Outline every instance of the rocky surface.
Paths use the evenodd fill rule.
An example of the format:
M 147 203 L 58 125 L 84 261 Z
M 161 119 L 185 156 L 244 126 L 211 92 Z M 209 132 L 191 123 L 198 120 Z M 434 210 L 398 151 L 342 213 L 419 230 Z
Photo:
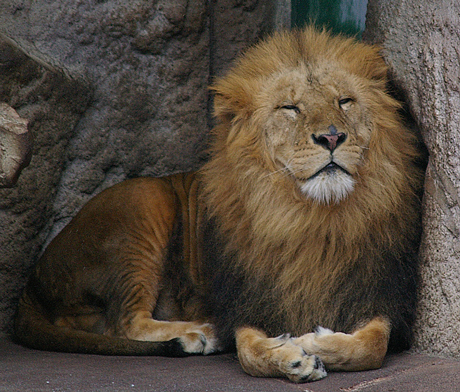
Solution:
M 0 188 L 9 187 L 14 186 L 23 168 L 27 166 L 30 162 L 32 150 L 32 136 L 28 129 L 28 121 L 20 117 L 14 109 L 5 103 L 0 102 Z
M 99 1 L 60 0 L 56 1 L 32 2 L 18 10 L 18 2 L 10 7 L 11 11 L 1 23 L 10 34 L 33 43 L 38 50 L 61 64 L 71 72 L 85 75 L 94 90 L 92 104 L 81 118 L 69 143 L 66 168 L 62 175 L 53 208 L 53 221 L 65 223 L 83 203 L 103 188 L 129 177 L 162 174 L 193 169 L 200 164 L 201 152 L 204 148 L 203 134 L 207 127 L 206 115 L 208 71 L 209 65 L 206 1 L 137 1 L 127 2 L 123 0 Z M 56 232 L 62 224 L 55 227 Z
M 27 53 L 13 41 L 0 35 L 0 102 L 16 112 L 23 126 L 27 123 L 28 129 L 34 140 L 33 155 L 30 165 L 24 170 L 14 188 L 0 190 L 0 283 L 1 290 L 0 303 L 0 331 L 8 327 L 29 268 L 33 258 L 39 251 L 44 239 L 43 232 L 46 228 L 52 215 L 52 205 L 67 157 L 67 148 L 73 133 L 73 128 L 91 100 L 91 90 L 83 78 L 72 77 L 63 70 L 41 59 L 31 50 Z
M 369 0 L 368 16 L 365 39 L 383 45 L 385 55 L 397 85 L 404 93 L 412 114 L 421 130 L 430 155 L 427 172 L 424 202 L 424 235 L 421 247 L 422 283 L 416 333 L 415 350 L 440 355 L 460 357 L 460 190 L 460 29 L 460 3 L 454 1 L 422 2 L 415 0 Z

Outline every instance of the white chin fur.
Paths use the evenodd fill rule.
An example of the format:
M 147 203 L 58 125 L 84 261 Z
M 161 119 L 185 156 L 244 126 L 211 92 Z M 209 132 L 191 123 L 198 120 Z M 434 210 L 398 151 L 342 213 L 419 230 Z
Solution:
M 355 181 L 351 176 L 341 171 L 337 171 L 333 173 L 321 173 L 315 177 L 306 181 L 305 183 L 301 185 L 301 191 L 308 197 L 317 201 L 318 202 L 323 204 L 338 203 L 347 197 L 354 189 Z

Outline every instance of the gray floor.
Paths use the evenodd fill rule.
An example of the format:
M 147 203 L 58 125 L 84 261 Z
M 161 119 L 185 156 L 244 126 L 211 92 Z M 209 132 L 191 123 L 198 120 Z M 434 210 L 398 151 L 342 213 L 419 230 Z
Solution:
M 134 392 L 141 391 L 195 391 L 230 392 L 235 391 L 256 392 L 287 392 L 291 391 L 320 392 L 386 391 L 449 392 L 460 391 L 460 361 L 449 359 L 440 359 L 418 354 L 405 353 L 388 357 L 383 367 L 379 370 L 353 373 L 331 373 L 322 381 L 297 385 L 281 379 L 263 379 L 250 377 L 242 371 L 235 357 L 229 354 L 204 357 L 170 358 L 148 357 L 114 357 L 44 352 L 26 349 L 13 343 L 4 337 L 0 342 L 0 391 L 130 391 Z

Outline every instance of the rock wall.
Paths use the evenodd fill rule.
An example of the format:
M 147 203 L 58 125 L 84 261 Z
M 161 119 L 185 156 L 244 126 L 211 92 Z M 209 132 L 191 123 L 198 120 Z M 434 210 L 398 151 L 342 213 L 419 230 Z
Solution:
M 9 331 L 16 303 L 30 269 L 44 245 L 68 222 L 88 199 L 105 188 L 129 177 L 164 175 L 198 168 L 204 162 L 207 133 L 212 123 L 207 86 L 215 75 L 222 73 L 239 52 L 278 25 L 288 21 L 270 1 L 244 0 L 43 0 L 0 0 L 0 30 L 6 37 L 0 44 L 0 102 L 6 102 L 28 121 L 35 140 L 34 154 L 30 166 L 24 170 L 15 188 L 0 192 L 0 331 Z M 14 45 L 5 51 L 11 38 Z
M 422 282 L 416 330 L 415 350 L 432 354 L 460 357 L 460 158 L 460 2 L 448 0 L 425 2 L 414 0 L 369 0 L 365 39 L 382 45 L 396 83 L 404 92 L 412 114 L 421 130 L 429 152 L 424 201 L 424 233 L 421 248 Z
M 15 185 L 23 168 L 27 166 L 30 162 L 32 151 L 32 146 L 33 142 L 31 134 L 28 128 L 28 121 L 20 117 L 14 109 L 4 102 L 0 102 L 0 188 L 8 188 Z
M 14 311 L 16 299 L 25 281 L 29 267 L 39 251 L 45 237 L 44 231 L 53 215 L 52 208 L 57 189 L 67 158 L 67 149 L 76 123 L 88 105 L 91 98 L 91 89 L 84 78 L 70 77 L 65 71 L 42 60 L 31 50 L 27 53 L 14 42 L 0 35 L 0 102 L 5 102 L 16 110 L 20 118 L 27 119 L 29 131 L 34 137 L 33 155 L 29 166 L 24 170 L 14 188 L 0 190 L 0 330 L 7 329 Z

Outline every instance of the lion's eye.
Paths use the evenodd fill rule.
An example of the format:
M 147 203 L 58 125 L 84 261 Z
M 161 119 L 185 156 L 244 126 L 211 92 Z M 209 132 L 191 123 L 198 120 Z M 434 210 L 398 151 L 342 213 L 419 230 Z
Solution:
M 300 110 L 297 106 L 293 105 L 282 105 L 284 106 L 280 106 L 280 109 L 292 110 L 297 114 L 301 113 L 300 112 Z
M 339 99 L 338 103 L 341 108 L 344 109 L 348 109 L 353 101 L 353 99 L 348 97 L 344 98 Z

